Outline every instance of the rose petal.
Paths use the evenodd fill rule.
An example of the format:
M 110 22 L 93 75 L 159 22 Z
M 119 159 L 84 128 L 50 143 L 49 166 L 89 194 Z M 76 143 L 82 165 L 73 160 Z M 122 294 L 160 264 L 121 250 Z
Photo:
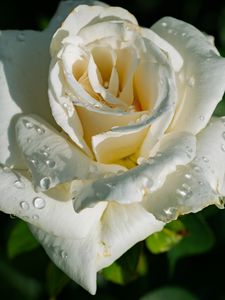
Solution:
M 210 43 L 205 35 L 192 26 L 184 22 L 168 17 L 166 17 L 157 22 L 152 28 L 157 34 L 167 41 L 177 50 L 182 57 L 183 61 L 183 65 L 178 75 L 177 82 L 179 95 L 179 105 L 177 109 L 176 115 L 170 128 L 171 131 L 180 131 L 185 130 L 195 134 L 205 127 L 209 120 L 216 106 L 223 96 L 225 84 L 225 59 L 220 57 L 216 48 Z M 174 54 L 170 52 L 170 49 L 167 49 L 171 56 Z M 164 47 L 162 43 L 162 48 Z
M 135 153 L 138 149 L 142 143 L 145 137 L 147 132 L 147 128 L 139 128 L 136 130 L 131 130 L 124 133 L 110 131 L 98 134 L 92 137 L 92 147 L 96 157 L 97 161 L 105 163 L 112 163 L 120 159 L 128 156 Z
M 91 157 L 93 156 L 90 150 L 83 137 L 83 129 L 75 108 L 69 97 L 66 96 L 66 92 L 65 87 L 63 87 L 61 83 L 65 81 L 63 77 L 62 71 L 59 64 L 57 62 L 55 65 L 51 64 L 50 68 L 49 89 L 48 91 L 49 95 L 49 100 L 52 112 L 52 116 L 53 115 L 57 123 L 70 137 L 81 149 Z
M 168 174 L 175 171 L 177 165 L 185 165 L 193 159 L 195 154 L 195 138 L 193 135 L 186 133 L 167 134 L 160 142 L 160 144 L 156 150 L 161 151 L 151 160 L 146 160 L 139 166 L 125 172 L 125 173 L 107 178 L 97 180 L 81 187 L 74 198 L 74 209 L 78 212 L 87 207 L 89 207 L 100 201 L 114 201 L 125 204 L 142 201 L 142 200 L 146 193 L 152 192 L 158 189 L 164 182 Z
M 86 179 L 108 173 L 117 172 L 124 168 L 118 165 L 103 165 L 95 162 L 90 159 L 77 148 L 64 138 L 47 123 L 39 117 L 32 115 L 34 116 L 23 116 L 17 121 L 16 130 L 17 141 L 29 168 L 32 173 L 32 179 L 36 189 L 44 191 L 57 185 L 58 184 L 70 181 L 76 178 L 82 179 Z
M 3 166 L 0 166 L 0 179 L 1 183 L 0 188 L 1 195 L 0 204 L 0 210 L 6 213 L 15 215 L 27 222 L 45 230 L 50 234 L 61 235 L 65 238 L 84 238 L 96 223 L 98 223 L 105 208 L 105 205 L 101 205 L 91 210 L 86 210 L 80 214 L 76 214 L 73 209 L 73 205 L 71 200 L 66 200 L 65 198 L 67 193 L 66 186 L 62 186 L 56 190 L 55 195 L 53 190 L 48 193 L 36 193 L 33 188 L 31 182 L 21 174 Z M 63 190 L 64 195 L 64 199 L 59 199 L 58 196 L 60 189 Z M 88 218 L 89 222 L 85 222 Z
M 110 203 L 107 207 L 103 215 L 99 224 L 93 227 L 89 235 L 84 239 L 65 239 L 59 236 L 54 236 L 33 226 L 31 227 L 32 231 L 35 236 L 43 246 L 53 262 L 74 280 L 86 289 L 93 295 L 96 290 L 96 272 L 109 265 L 136 243 L 144 239 L 153 233 L 162 229 L 165 223 L 156 220 L 153 216 L 137 204 L 133 204 L 125 206 L 114 203 Z
M 153 233 L 158 231 L 162 229 L 165 224 L 156 220 L 153 215 L 148 213 L 141 205 L 135 203 L 127 205 L 121 205 L 117 203 L 109 203 L 102 217 L 101 222 L 100 249 L 98 257 L 97 271 L 102 269 L 106 267 L 115 261 L 119 257 L 135 244 L 140 241 L 143 240 Z
M 113 19 L 114 20 L 126 20 L 132 23 L 137 24 L 135 17 L 126 10 L 122 8 L 116 7 L 107 7 L 107 5 L 101 2 L 97 2 L 98 6 L 94 6 L 80 5 L 76 9 L 72 11 L 63 23 L 61 28 L 59 28 L 55 34 L 51 44 L 51 54 L 54 55 L 58 52 L 61 46 L 61 41 L 69 35 L 75 36 L 79 33 L 81 29 L 89 25 L 93 22 L 94 24 L 99 23 Z M 89 37 L 90 39 L 90 34 Z
M 47 79 L 49 60 L 48 48 L 50 38 L 47 33 L 43 33 L 31 31 L 3 31 L 0 36 L 0 100 L 1 110 L 0 115 L 1 123 L 0 134 L 1 140 L 0 161 L 5 162 L 9 165 L 14 165 L 20 168 L 24 168 L 24 163 L 19 153 L 15 140 L 14 128 L 15 120 L 15 116 L 22 112 L 27 113 L 35 112 L 44 118 L 48 118 L 49 122 L 53 122 L 48 103 L 47 90 Z
M 174 173 L 170 174 L 162 187 L 150 196 L 145 199 L 144 204 L 145 208 L 149 211 L 154 214 L 157 219 L 167 222 L 177 218 L 180 214 L 186 214 L 192 212 L 196 212 L 211 204 L 215 204 L 220 207 L 223 205 L 221 196 L 225 196 L 225 191 L 224 187 L 225 179 L 225 150 L 224 146 L 225 118 L 213 119 L 206 129 L 203 130 L 197 137 L 197 150 L 196 157 L 193 162 L 185 166 L 179 167 Z
M 96 240 L 98 236 L 98 227 L 95 226 L 95 231 L 92 230 L 90 234 L 84 239 L 69 239 L 62 236 L 52 235 L 48 232 L 44 230 L 39 229 L 34 226 L 29 226 L 32 232 L 36 238 L 43 246 L 46 252 L 54 263 L 64 272 L 72 279 L 93 295 L 96 293 L 96 261 L 97 245 Z M 86 218 L 87 224 L 90 218 Z

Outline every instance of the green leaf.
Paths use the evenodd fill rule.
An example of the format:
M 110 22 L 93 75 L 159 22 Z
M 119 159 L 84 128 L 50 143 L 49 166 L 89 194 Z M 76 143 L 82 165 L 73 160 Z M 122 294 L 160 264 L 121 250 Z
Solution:
M 182 217 L 181 219 L 186 229 L 187 233 L 181 241 L 172 249 L 168 252 L 168 256 L 171 269 L 173 270 L 174 266 L 178 259 L 182 257 L 199 254 L 203 253 L 211 249 L 214 243 L 214 236 L 210 228 L 205 221 L 203 217 L 199 214 L 190 214 Z
M 186 233 L 185 228 L 183 224 L 180 220 L 175 220 L 177 221 L 173 221 L 165 226 L 163 230 L 160 232 L 155 233 L 148 237 L 145 242 L 147 247 L 152 253 L 156 254 L 165 252 L 169 250 L 181 241 L 185 234 Z
M 139 299 L 142 300 L 197 300 L 197 297 L 196 297 L 191 293 L 185 289 L 178 287 L 163 287 L 147 294 L 141 298 Z
M 10 234 L 7 244 L 7 253 L 10 258 L 13 258 L 25 252 L 31 251 L 39 246 L 39 244 L 33 236 L 28 227 L 26 223 L 22 221 L 18 221 L 13 228 Z
M 46 280 L 47 288 L 48 293 L 51 298 L 55 298 L 63 289 L 70 281 L 70 278 L 53 264 L 54 263 L 49 263 L 49 265 L 47 271 L 47 276 Z
M 146 259 L 143 253 L 142 252 L 142 245 L 143 244 L 139 243 L 126 252 L 123 256 L 111 265 L 108 267 L 102 270 L 102 274 L 104 278 L 117 284 L 124 285 L 136 279 L 140 276 L 144 276 L 147 272 L 147 266 Z

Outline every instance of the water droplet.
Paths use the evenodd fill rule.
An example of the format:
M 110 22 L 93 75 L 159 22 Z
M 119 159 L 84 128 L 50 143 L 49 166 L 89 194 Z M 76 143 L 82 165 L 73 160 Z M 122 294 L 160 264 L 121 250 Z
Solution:
M 176 192 L 178 194 L 182 196 L 182 197 L 186 197 L 187 194 L 185 190 L 181 189 L 177 189 Z
M 51 179 L 49 177 L 45 177 L 41 179 L 40 182 L 40 187 L 45 190 L 49 189 L 49 188 L 51 184 Z
M 187 83 L 189 87 L 193 87 L 195 84 L 195 80 L 193 76 L 192 76 L 187 79 Z
M 63 259 L 67 259 L 68 257 L 68 255 L 63 249 L 60 254 Z
M 24 126 L 28 129 L 32 129 L 34 125 L 33 124 L 33 123 L 27 120 L 23 120 L 23 122 Z
M 172 28 L 171 30 L 170 28 L 168 31 L 169 34 L 172 34 L 173 32 Z
M 191 179 L 192 177 L 193 176 L 189 173 L 187 173 L 183 176 L 187 179 Z
M 94 107 L 98 109 L 102 107 L 100 104 L 96 103 L 95 102 Z
M 202 115 L 200 115 L 199 118 L 200 121 L 204 121 L 205 119 L 206 118 Z
M 163 213 L 159 216 L 158 217 L 161 221 L 166 222 L 168 222 L 177 218 L 178 216 L 178 212 L 177 208 L 173 207 L 169 207 L 169 208 L 163 210 Z
M 162 22 L 161 24 L 163 27 L 167 27 L 167 23 L 166 22 Z
M 36 125 L 36 129 L 35 127 L 37 133 L 40 135 L 44 134 L 45 133 L 45 129 L 41 127 L 37 126 Z
M 201 172 L 201 168 L 198 166 L 194 166 L 194 168 L 195 172 L 200 173 Z
M 29 203 L 25 201 L 21 201 L 20 203 L 20 207 L 24 210 L 28 210 L 29 208 Z
M 29 161 L 32 163 L 34 167 L 38 167 L 39 163 L 39 161 L 35 159 L 30 159 Z
M 38 220 L 39 218 L 39 216 L 37 215 L 33 215 L 32 218 L 34 220 Z
M 181 35 L 184 37 L 187 35 L 184 31 Z
M 49 159 L 47 160 L 46 161 L 46 165 L 51 168 L 54 168 L 56 164 L 54 160 Z
M 40 152 L 43 156 L 48 157 L 49 155 L 49 153 L 43 149 L 41 149 Z
M 24 183 L 22 182 L 18 179 L 14 181 L 14 186 L 19 189 L 25 188 L 24 187 Z
M 203 156 L 202 155 L 202 159 L 205 163 L 209 162 L 209 159 L 207 157 Z
M 35 197 L 33 200 L 33 204 L 35 208 L 39 209 L 43 209 L 45 207 L 46 203 L 46 202 L 43 198 L 39 197 Z
M 31 138 L 27 138 L 27 143 L 29 143 L 33 140 Z
M 225 144 L 222 144 L 221 147 L 221 149 L 224 153 L 225 151 Z
M 19 32 L 17 36 L 18 41 L 22 41 L 20 42 L 25 41 L 25 33 L 23 32 Z

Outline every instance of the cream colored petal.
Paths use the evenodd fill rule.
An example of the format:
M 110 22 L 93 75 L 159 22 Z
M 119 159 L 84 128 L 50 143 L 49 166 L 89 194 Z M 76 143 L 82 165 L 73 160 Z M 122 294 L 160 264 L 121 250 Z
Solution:
M 59 64 L 57 62 L 56 64 L 52 63 L 50 68 L 49 87 L 48 93 L 49 97 L 49 102 L 51 107 L 52 113 L 57 123 L 70 137 L 79 147 L 91 157 L 93 156 L 85 141 L 83 137 L 83 129 L 79 118 L 76 110 L 70 98 L 66 93 L 66 86 L 62 86 L 65 81 L 62 71 Z
M 61 183 L 68 182 L 74 179 L 85 179 L 116 172 L 124 168 L 117 165 L 105 165 L 97 163 L 88 158 L 88 157 L 56 131 L 47 123 L 39 117 L 32 115 L 22 117 L 17 121 L 16 130 L 17 141 L 20 149 L 32 174 L 32 180 L 36 189 L 44 191 L 49 189 Z
M 207 128 L 202 131 L 197 137 L 197 148 L 196 157 L 193 162 L 185 166 L 179 166 L 175 172 L 170 174 L 162 187 L 154 193 L 145 198 L 144 203 L 145 208 L 150 212 L 154 214 L 157 219 L 167 222 L 177 218 L 180 215 L 192 212 L 197 212 L 209 205 L 214 204 L 220 207 L 224 206 L 225 186 L 225 150 L 224 146 L 225 118 L 213 119 L 210 123 Z
M 46 252 L 54 263 L 73 280 L 93 295 L 96 293 L 96 272 L 97 274 L 96 265 L 96 259 L 97 245 L 96 240 L 98 237 L 98 227 L 94 226 L 92 231 L 86 238 L 82 239 L 68 239 L 63 236 L 53 235 L 48 232 L 44 230 L 39 229 L 32 225 L 30 228 L 33 234 L 43 246 Z M 91 217 L 86 219 L 87 223 L 88 223 Z M 74 227 L 72 230 L 74 231 Z
M 73 204 L 71 200 L 59 199 L 54 195 L 54 191 L 47 193 L 39 193 L 35 192 L 29 179 L 28 179 L 21 174 L 6 167 L 0 166 L 0 177 L 1 183 L 0 190 L 1 194 L 0 205 L 0 210 L 8 214 L 12 214 L 37 227 L 47 231 L 50 234 L 63 236 L 65 238 L 72 238 L 74 239 L 83 238 L 87 236 L 92 228 L 94 226 L 98 223 L 105 208 L 104 204 L 90 210 L 90 209 L 84 211 L 80 214 L 76 214 L 73 209 Z M 64 190 L 64 194 L 67 194 L 66 187 L 62 185 L 60 189 Z M 85 222 L 88 218 L 89 222 Z
M 112 69 L 112 65 L 108 67 L 109 71 L 109 73 L 105 81 L 104 74 L 104 70 L 100 71 L 95 62 L 93 56 L 91 56 L 89 60 L 88 67 L 88 75 L 90 83 L 94 91 L 98 94 L 100 94 L 106 104 L 110 107 L 121 107 L 121 109 L 127 109 L 128 107 L 125 103 L 115 96 L 108 91 L 108 89 L 103 86 L 104 82 L 108 83 L 110 79 L 110 74 Z M 103 60 L 104 60 L 104 64 L 102 65 L 107 65 L 107 61 L 105 61 L 103 56 L 102 58 L 101 56 L 101 64 Z M 110 49 L 106 49 L 109 51 L 110 53 Z M 102 52 L 98 53 L 102 56 L 101 54 Z
M 53 120 L 48 102 L 47 89 L 47 81 L 49 61 L 49 55 L 48 51 L 50 36 L 46 33 L 30 31 L 2 31 L 0 37 L 0 104 L 1 108 L 0 117 L 1 121 L 0 136 L 0 142 L 1 146 L 0 155 L 0 161 L 20 168 L 24 168 L 24 163 L 19 153 L 15 140 L 14 128 L 16 116 L 22 112 L 27 113 L 35 112 L 53 124 Z
M 130 124 L 124 127 L 120 126 L 112 129 L 112 132 L 123 133 L 140 130 L 142 128 L 149 128 L 146 136 L 137 155 L 148 158 L 151 154 L 151 150 L 158 141 L 163 135 L 165 131 L 168 127 L 174 115 L 176 106 L 177 96 L 175 77 L 174 72 L 164 53 L 152 42 L 144 39 L 146 51 L 142 52 L 139 69 L 135 75 L 135 93 L 138 100 L 144 107 L 150 105 L 146 102 L 150 102 L 151 107 L 150 112 L 134 124 Z M 150 92 L 148 86 L 154 86 L 154 100 L 147 96 Z M 148 67 L 144 68 L 144 65 L 151 65 L 151 75 Z M 145 98 L 143 99 L 143 94 L 145 94 Z M 141 74 L 140 70 L 144 72 Z
M 177 109 L 176 115 L 170 127 L 170 131 L 175 131 L 186 130 L 195 134 L 205 127 L 209 120 L 216 106 L 223 96 L 225 85 L 225 59 L 219 56 L 216 48 L 210 43 L 205 35 L 192 26 L 184 22 L 168 17 L 166 17 L 157 22 L 151 29 L 172 45 L 179 53 L 183 60 L 183 65 L 177 77 L 178 77 L 177 85 L 179 86 L 179 105 Z M 167 49 L 170 53 L 173 56 L 169 49 Z
M 82 124 L 85 124 L 84 129 L 83 127 L 84 133 L 84 137 L 88 144 L 91 145 L 91 143 L 92 137 L 107 131 L 111 130 L 112 127 L 117 126 L 125 126 L 131 122 L 135 123 L 141 116 L 144 112 L 135 112 L 115 114 L 109 114 L 106 112 L 98 111 L 100 112 L 94 111 L 89 111 L 91 110 L 84 108 L 86 107 L 77 107 L 76 109 L 77 111 Z
M 69 15 L 55 34 L 51 44 L 51 54 L 54 55 L 58 52 L 61 46 L 62 41 L 69 35 L 75 36 L 80 34 L 81 29 L 87 27 L 91 27 L 93 24 L 100 23 L 107 21 L 107 25 L 111 20 L 118 21 L 127 21 L 136 24 L 137 22 L 134 16 L 129 13 L 129 12 L 122 8 L 116 7 L 110 7 L 105 4 L 106 3 L 98 2 L 96 3 L 99 6 L 93 6 L 81 5 L 75 8 Z M 88 40 L 91 38 L 87 36 Z M 89 3 L 93 5 L 93 2 Z M 94 39 L 94 35 L 92 39 Z
M 142 201 L 145 194 L 151 193 L 161 187 L 169 174 L 175 171 L 178 165 L 185 165 L 193 159 L 195 154 L 195 138 L 193 135 L 186 133 L 167 134 L 161 141 L 159 147 L 155 150 L 158 151 L 158 155 L 155 155 L 154 159 L 146 160 L 139 166 L 119 175 L 101 179 L 91 182 L 86 185 L 82 186 L 80 190 L 78 191 L 74 200 L 74 205 L 75 211 L 80 211 L 86 207 L 91 206 L 100 201 L 115 201 L 119 203 L 126 204 L 138 202 Z
M 93 226 L 91 233 L 83 239 L 66 239 L 62 236 L 54 236 L 33 226 L 31 228 L 32 232 L 42 245 L 49 256 L 57 266 L 61 269 L 71 278 L 94 295 L 96 289 L 96 273 L 103 268 L 108 266 L 112 263 L 136 243 L 144 239 L 153 233 L 162 229 L 164 225 L 164 223 L 155 219 L 153 215 L 149 213 L 138 204 L 133 204 L 124 206 L 116 203 L 110 203 L 102 216 L 101 220 L 98 225 Z
M 147 132 L 147 128 L 140 128 L 140 129 L 128 131 L 124 133 L 108 131 L 92 136 L 92 148 L 95 154 L 96 159 L 101 162 L 108 163 L 112 163 L 120 159 L 128 156 L 135 153 L 138 149 L 142 143 L 145 137 Z
M 109 203 L 102 217 L 101 222 L 101 228 L 100 239 L 97 263 L 97 269 L 100 270 L 106 267 L 112 263 L 124 253 L 131 247 L 138 242 L 146 238 L 153 233 L 158 231 L 162 229 L 165 223 L 159 221 L 155 219 L 153 215 L 147 212 L 141 205 L 136 203 L 127 205 L 123 205 L 116 203 Z

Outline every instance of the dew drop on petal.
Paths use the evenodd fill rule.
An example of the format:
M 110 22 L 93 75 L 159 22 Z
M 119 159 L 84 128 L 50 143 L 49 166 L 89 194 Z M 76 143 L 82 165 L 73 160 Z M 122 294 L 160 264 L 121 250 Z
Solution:
M 35 127 L 37 128 L 35 128 L 37 133 L 40 135 L 44 134 L 45 133 L 45 129 L 38 126 Z
M 68 258 L 68 254 L 63 250 L 60 252 L 60 256 L 64 259 L 67 259 Z
M 24 187 L 24 183 L 22 182 L 18 179 L 14 181 L 14 186 L 19 189 L 25 188 Z
M 24 210 L 28 210 L 29 209 L 29 205 L 28 202 L 24 201 L 21 201 L 20 203 L 20 207 Z
M 46 203 L 46 202 L 43 198 L 39 197 L 35 197 L 33 200 L 33 204 L 35 208 L 39 209 L 43 209 L 45 207 Z
M 51 179 L 48 177 L 43 177 L 40 181 L 40 187 L 46 190 L 49 189 L 51 183 Z
M 166 22 L 162 22 L 161 24 L 163 27 L 167 27 L 167 23 Z
M 202 155 L 202 159 L 205 163 L 209 162 L 209 159 L 207 157 L 203 156 Z
M 33 215 L 32 218 L 34 220 L 38 220 L 39 218 L 39 216 L 37 215 Z
M 189 173 L 187 173 L 183 176 L 187 179 L 191 179 L 192 177 L 193 176 Z
M 221 147 L 221 149 L 224 153 L 225 151 L 225 144 L 222 144 Z
M 32 129 L 34 125 L 33 124 L 33 123 L 27 120 L 23 120 L 23 125 L 24 123 L 25 128 L 30 129 Z
M 206 118 L 202 115 L 200 115 L 199 118 L 200 121 L 204 121 L 205 119 Z
M 51 168 L 54 168 L 56 164 L 54 160 L 49 159 L 47 160 L 46 161 L 46 165 Z

